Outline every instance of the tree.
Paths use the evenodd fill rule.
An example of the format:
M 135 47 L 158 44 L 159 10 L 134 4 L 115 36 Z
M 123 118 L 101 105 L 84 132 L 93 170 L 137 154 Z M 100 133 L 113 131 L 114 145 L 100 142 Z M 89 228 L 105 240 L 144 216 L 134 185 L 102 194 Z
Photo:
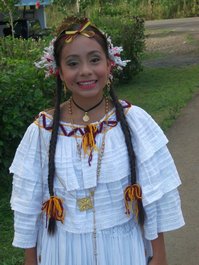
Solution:
M 14 38 L 14 22 L 13 15 L 16 8 L 15 5 L 16 4 L 18 3 L 18 0 L 0 0 L 0 11 L 3 13 L 8 13 L 9 17 L 10 26 L 11 26 L 12 35 Z

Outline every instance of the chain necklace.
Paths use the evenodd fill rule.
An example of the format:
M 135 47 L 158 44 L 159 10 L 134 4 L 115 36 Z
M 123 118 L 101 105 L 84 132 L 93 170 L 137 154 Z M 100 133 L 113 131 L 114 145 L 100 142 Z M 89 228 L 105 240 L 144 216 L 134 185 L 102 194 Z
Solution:
M 77 197 L 72 194 L 73 193 L 67 192 L 75 199 L 76 199 L 78 207 L 80 211 L 86 211 L 90 209 L 92 209 L 93 213 L 93 247 L 94 261 L 94 265 L 98 265 L 97 240 L 96 218 L 95 201 L 95 195 L 96 187 L 92 187 L 94 188 L 89 189 L 89 196 L 84 198 L 77 199 Z M 98 149 L 98 156 L 96 174 L 96 181 L 98 182 L 100 176 L 101 170 L 102 159 L 104 154 L 105 144 L 105 138 L 107 130 L 105 130 L 103 135 L 102 142 L 100 149 Z M 70 97 L 68 107 L 68 111 L 71 117 L 71 125 L 74 124 L 72 118 L 72 110 L 71 99 Z M 60 183 L 64 188 L 66 192 L 67 190 L 66 186 L 63 180 L 55 173 L 55 177 L 59 180 Z M 109 104 L 107 96 L 105 99 L 105 112 L 106 116 L 109 110 Z M 80 159 L 81 159 L 81 147 L 77 140 L 75 136 L 77 148 Z M 45 149 L 46 149 L 46 153 L 48 153 L 48 150 L 47 145 L 41 133 L 41 137 L 43 141 Z
M 89 114 L 88 116 L 88 112 L 94 109 L 99 106 L 102 102 L 104 98 L 103 96 L 102 98 L 97 104 L 92 107 L 88 109 L 85 109 L 80 106 L 75 102 L 73 98 L 71 98 L 75 106 L 81 110 L 85 112 L 84 113 L 83 118 L 82 118 L 84 122 L 88 122 L 90 119 Z
M 94 208 L 93 201 L 95 189 L 90 189 L 89 192 L 89 196 L 83 198 L 77 199 L 77 204 L 80 211 L 86 211 Z M 103 156 L 105 144 L 105 138 L 106 132 L 104 132 L 102 140 L 102 144 L 100 149 L 98 151 L 97 171 L 97 174 L 96 179 L 98 180 L 99 178 L 101 166 L 101 161 Z M 72 114 L 72 98 L 70 98 L 68 103 L 68 112 L 71 118 L 71 124 L 75 124 L 73 123 Z M 81 159 L 81 155 L 82 149 L 80 144 L 78 143 L 77 138 L 78 137 L 75 137 L 78 154 L 80 159 Z M 106 96 L 105 101 L 105 112 L 107 115 L 108 111 L 108 99 Z
M 98 256 L 97 249 L 97 238 L 96 219 L 95 199 L 95 195 L 96 187 L 92 187 L 94 188 L 89 189 L 89 196 L 83 198 L 77 199 L 77 204 L 79 208 L 80 211 L 86 211 L 90 209 L 92 209 L 93 213 L 93 246 L 94 260 L 94 264 L 97 265 L 98 263 L 98 259 L 97 254 Z M 102 142 L 100 149 L 98 149 L 98 156 L 96 174 L 96 181 L 98 182 L 100 176 L 101 170 L 101 165 L 105 147 L 105 142 L 106 130 L 103 135 Z M 71 117 L 71 124 L 75 124 L 73 123 L 72 114 L 72 108 L 71 99 L 70 97 L 68 107 L 68 111 Z M 78 153 L 81 160 L 81 146 L 78 142 L 76 137 L 75 137 L 77 148 Z M 107 114 L 109 109 L 108 99 L 106 96 L 105 101 L 105 114 Z

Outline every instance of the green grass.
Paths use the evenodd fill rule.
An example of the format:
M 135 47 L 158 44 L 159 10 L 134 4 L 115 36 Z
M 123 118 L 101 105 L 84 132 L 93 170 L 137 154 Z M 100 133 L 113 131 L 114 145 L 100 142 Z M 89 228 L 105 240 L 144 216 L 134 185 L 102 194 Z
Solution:
M 199 48 L 198 39 L 196 38 L 195 37 L 193 34 L 187 34 L 186 39 L 187 43 L 195 46 Z
M 163 52 L 156 52 L 158 51 L 151 52 L 145 51 L 147 52 L 144 52 L 141 56 L 142 61 L 148 60 L 152 60 L 164 58 L 168 55 L 167 54 Z
M 199 92 L 199 66 L 190 66 L 186 68 L 163 68 L 159 69 L 145 68 L 143 72 L 136 76 L 132 82 L 128 84 L 118 86 L 117 91 L 120 98 L 126 99 L 136 105 L 142 107 L 151 114 L 164 130 L 168 129 L 179 114 L 181 110 L 193 96 L 195 93 Z M 23 250 L 13 248 L 11 245 L 13 234 L 13 218 L 9 203 L 10 197 L 10 192 L 6 191 L 1 187 L 0 192 L 1 195 L 0 204 L 0 265 L 23 265 Z
M 23 250 L 21 249 L 16 248 L 12 247 L 13 229 L 13 215 L 11 210 L 10 209 L 10 203 L 9 205 L 10 197 L 10 192 L 5 192 L 2 188 L 0 191 L 1 192 L 0 207 L 0 265 L 22 265 L 23 263 Z
M 134 104 L 142 107 L 151 114 L 163 129 L 164 130 L 168 129 L 179 114 L 181 110 L 193 96 L 195 93 L 199 92 L 199 66 L 190 66 L 185 68 L 145 68 L 143 72 L 136 76 L 132 82 L 126 85 L 119 86 L 117 89 L 120 98 L 124 98 L 130 101 Z

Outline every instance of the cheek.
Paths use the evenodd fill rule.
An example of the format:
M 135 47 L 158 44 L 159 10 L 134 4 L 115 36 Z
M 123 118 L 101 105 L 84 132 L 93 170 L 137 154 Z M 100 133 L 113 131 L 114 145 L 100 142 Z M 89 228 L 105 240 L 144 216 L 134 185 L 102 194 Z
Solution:
M 98 76 L 102 78 L 107 79 L 109 75 L 110 72 L 108 68 L 106 66 L 98 70 Z
M 66 79 L 65 78 L 65 83 L 66 85 L 69 89 L 73 87 L 75 84 L 74 79 L 73 79 L 69 77 Z
M 69 85 L 69 84 L 71 85 L 74 80 L 74 74 L 69 71 L 64 70 L 66 69 L 61 68 L 60 74 L 61 80 L 65 82 L 65 83 Z

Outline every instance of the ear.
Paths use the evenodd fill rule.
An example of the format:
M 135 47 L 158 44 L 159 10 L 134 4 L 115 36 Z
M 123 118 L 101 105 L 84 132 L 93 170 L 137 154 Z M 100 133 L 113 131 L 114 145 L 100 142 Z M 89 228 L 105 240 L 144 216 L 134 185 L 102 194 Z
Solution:
M 58 70 L 59 70 L 60 79 L 63 81 L 64 81 L 63 74 L 61 69 L 60 66 Z
M 109 59 L 107 59 L 107 69 L 109 75 L 111 71 L 111 60 Z

